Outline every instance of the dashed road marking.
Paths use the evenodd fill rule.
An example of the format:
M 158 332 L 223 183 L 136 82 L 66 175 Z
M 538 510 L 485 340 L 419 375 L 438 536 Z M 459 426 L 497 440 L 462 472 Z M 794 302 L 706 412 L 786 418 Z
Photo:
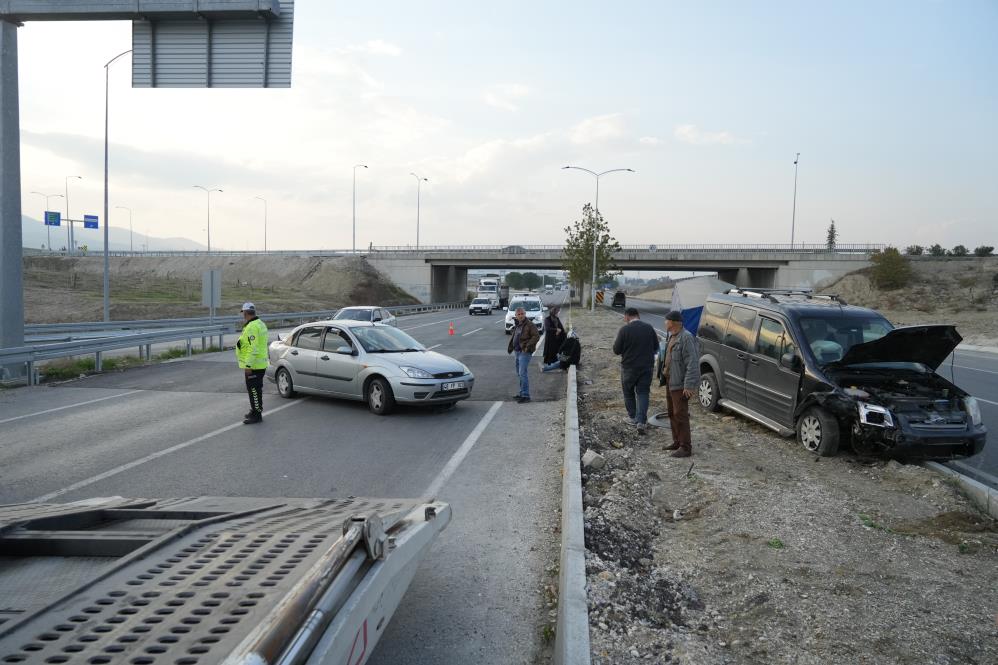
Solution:
M 39 416 L 64 410 L 122 397 L 142 392 L 142 390 L 133 390 L 127 392 L 86 401 L 62 406 L 0 420 L 0 424 L 3 424 L 32 417 Z

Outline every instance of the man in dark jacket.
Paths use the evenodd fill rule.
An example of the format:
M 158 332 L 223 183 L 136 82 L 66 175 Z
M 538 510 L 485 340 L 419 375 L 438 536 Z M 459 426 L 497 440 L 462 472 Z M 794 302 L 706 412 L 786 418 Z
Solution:
M 668 334 L 665 347 L 660 384 L 667 387 L 667 402 L 673 441 L 672 445 L 663 448 L 674 451 L 672 457 L 691 457 L 691 435 L 688 404 L 690 397 L 694 394 L 700 379 L 699 374 L 699 355 L 696 339 L 683 325 L 681 313 L 673 310 L 667 314 L 665 323 Z
M 626 409 L 630 420 L 642 435 L 646 430 L 650 387 L 656 355 L 659 349 L 659 342 L 657 334 L 652 326 L 640 320 L 640 314 L 636 308 L 626 308 L 624 318 L 625 324 L 619 331 L 613 346 L 613 353 L 621 356 L 621 381 Z
M 536 327 L 527 317 L 524 308 L 518 308 L 515 312 L 516 325 L 512 332 L 512 336 L 508 345 L 508 353 L 515 353 L 516 372 L 519 378 L 520 391 L 515 397 L 516 401 L 521 404 L 530 402 L 528 371 L 531 357 L 535 350 L 539 340 L 539 334 Z

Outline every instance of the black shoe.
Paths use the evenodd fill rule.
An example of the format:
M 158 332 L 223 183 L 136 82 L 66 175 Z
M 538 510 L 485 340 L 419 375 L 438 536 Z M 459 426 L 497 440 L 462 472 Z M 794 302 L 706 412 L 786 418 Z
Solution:
M 254 413 L 246 416 L 243 421 L 243 424 L 257 424 L 262 422 L 262 415 Z
M 255 413 L 256 412 L 251 411 L 244 414 L 244 419 L 249 419 L 254 417 Z
M 517 394 L 513 396 L 510 398 L 517 401 L 523 398 L 522 394 Z
M 519 404 L 529 403 L 532 399 L 528 396 L 526 397 L 521 397 L 516 400 Z

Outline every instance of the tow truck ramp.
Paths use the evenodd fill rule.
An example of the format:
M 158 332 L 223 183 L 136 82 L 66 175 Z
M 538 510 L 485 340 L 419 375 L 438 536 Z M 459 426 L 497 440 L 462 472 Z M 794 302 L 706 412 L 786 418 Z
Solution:
M 281 499 L 222 497 L 167 499 L 125 499 L 117 497 L 66 504 L 20 504 L 0 507 L 0 665 L 359 665 L 367 661 L 433 540 L 450 523 L 449 505 L 427 499 Z

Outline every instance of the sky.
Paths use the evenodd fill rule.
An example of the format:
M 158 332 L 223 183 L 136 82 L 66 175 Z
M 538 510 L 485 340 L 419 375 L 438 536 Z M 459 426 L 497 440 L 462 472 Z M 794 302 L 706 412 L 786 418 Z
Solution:
M 263 249 L 263 197 L 268 207 L 269 249 L 330 249 L 351 247 L 353 165 L 358 164 L 356 188 L 357 247 L 410 245 L 416 242 L 417 172 L 420 176 L 420 245 L 556 244 L 596 192 L 593 176 L 560 167 L 571 164 L 597 171 L 632 168 L 600 178 L 600 209 L 620 244 L 788 243 L 794 214 L 794 156 L 800 152 L 794 240 L 821 243 L 833 218 L 841 243 L 998 245 L 998 4 L 992 0 L 840 2 L 522 2 L 297 0 L 291 89 L 131 89 L 129 55 L 113 64 L 110 78 L 111 226 L 128 227 L 126 206 L 132 208 L 136 232 L 206 241 L 206 194 L 193 185 L 224 189 L 211 200 L 212 248 Z M 104 62 L 132 46 L 129 22 L 36 23 L 19 28 L 23 213 L 39 219 L 44 205 L 32 191 L 63 194 L 68 174 L 71 215 L 102 214 Z M 77 237 L 99 248 L 98 232 L 79 232 Z

